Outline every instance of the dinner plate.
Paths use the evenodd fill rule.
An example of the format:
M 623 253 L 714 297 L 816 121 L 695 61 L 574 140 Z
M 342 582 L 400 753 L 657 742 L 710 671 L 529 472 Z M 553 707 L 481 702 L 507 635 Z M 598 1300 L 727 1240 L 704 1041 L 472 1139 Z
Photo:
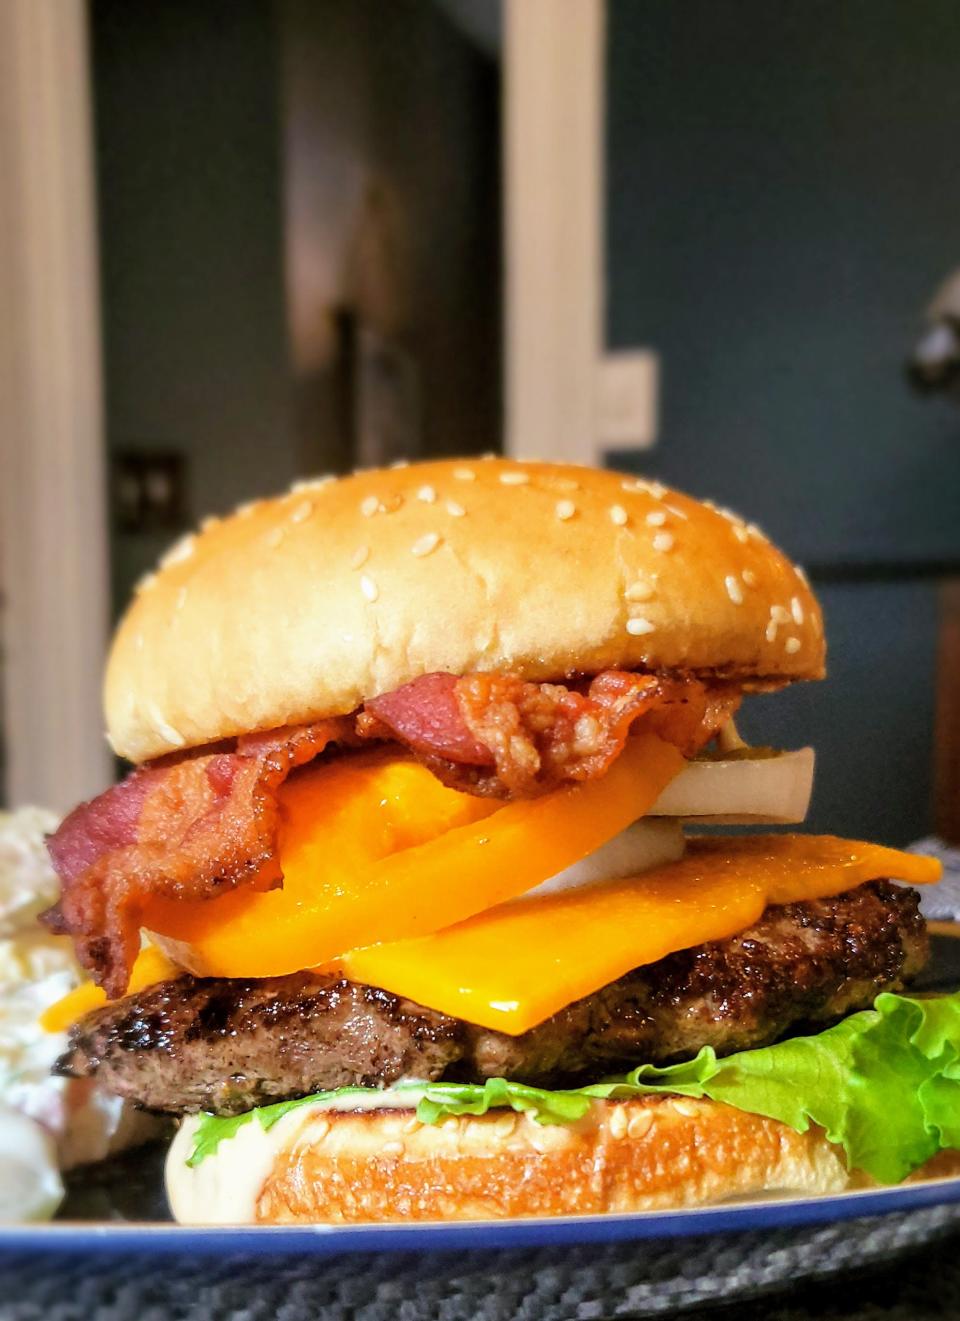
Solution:
M 595 1244 L 781 1229 L 916 1211 L 927 1207 L 960 1205 L 960 1176 L 903 1186 L 807 1198 L 775 1198 L 684 1210 L 467 1222 L 325 1226 L 190 1227 L 161 1222 L 58 1222 L 43 1226 L 7 1227 L 0 1235 L 0 1248 L 21 1251 L 131 1252 L 213 1254 L 233 1253 L 279 1255 L 446 1251 L 550 1247 L 572 1244 Z

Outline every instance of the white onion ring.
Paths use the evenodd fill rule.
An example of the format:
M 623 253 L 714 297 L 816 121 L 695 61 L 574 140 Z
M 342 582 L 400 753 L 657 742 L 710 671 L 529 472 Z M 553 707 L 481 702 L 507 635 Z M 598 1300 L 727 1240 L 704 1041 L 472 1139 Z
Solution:
M 607 841 L 591 854 L 510 901 L 516 903 L 554 893 L 636 875 L 652 868 L 676 861 L 683 856 L 685 844 L 680 821 L 642 819 L 628 827 Z
M 702 824 L 793 824 L 805 820 L 812 791 L 815 755 L 811 747 L 766 757 L 692 761 L 663 791 L 650 810 L 652 817 L 673 817 L 694 820 Z

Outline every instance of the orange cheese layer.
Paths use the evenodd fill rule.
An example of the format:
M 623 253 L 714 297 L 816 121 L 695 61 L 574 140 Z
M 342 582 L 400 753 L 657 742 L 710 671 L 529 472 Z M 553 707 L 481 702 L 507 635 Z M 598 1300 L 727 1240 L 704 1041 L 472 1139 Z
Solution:
M 494 908 L 431 936 L 353 950 L 336 961 L 348 979 L 373 985 L 476 1024 L 518 1035 L 570 1004 L 632 970 L 684 948 L 737 935 L 756 921 L 767 906 L 830 896 L 883 876 L 920 884 L 938 881 L 941 871 L 938 860 L 831 836 L 768 835 L 691 840 L 685 858 L 635 877 Z
M 265 893 L 238 891 L 213 901 L 155 902 L 146 912 L 145 927 L 177 943 L 164 943 L 182 965 L 204 976 L 269 977 L 319 965 L 358 945 L 424 936 L 515 897 L 584 858 L 648 811 L 662 790 L 686 764 L 677 749 L 650 733 L 630 738 L 622 754 L 602 779 L 562 789 L 536 799 L 503 803 L 450 789 L 417 762 L 383 752 L 353 755 L 298 772 L 280 791 L 279 853 L 284 888 Z
M 529 900 L 521 905 L 502 905 L 430 936 L 355 949 L 335 960 L 344 974 L 476 1023 L 516 1035 L 632 969 L 683 948 L 735 935 L 756 921 L 767 904 L 826 897 L 884 875 L 919 885 L 938 881 L 942 869 L 936 859 L 829 836 L 773 835 L 691 840 L 685 859 L 628 879 Z M 41 1021 L 46 1031 L 61 1032 L 107 1000 L 102 990 L 88 981 L 47 1010 Z M 150 946 L 140 953 L 131 980 L 130 993 L 177 975 L 179 968 Z
M 40 1017 L 40 1025 L 46 1032 L 55 1033 L 65 1031 L 89 1012 L 107 1003 L 106 995 L 102 989 L 90 980 L 82 983 L 48 1008 Z M 133 994 L 159 982 L 178 976 L 181 970 L 157 948 L 148 945 L 140 951 L 133 968 L 127 994 Z

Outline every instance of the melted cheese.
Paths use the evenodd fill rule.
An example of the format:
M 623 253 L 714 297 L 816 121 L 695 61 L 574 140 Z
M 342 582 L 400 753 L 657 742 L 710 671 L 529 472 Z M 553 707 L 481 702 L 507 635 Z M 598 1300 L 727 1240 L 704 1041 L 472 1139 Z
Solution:
M 336 961 L 346 975 L 482 1026 L 518 1035 L 636 967 L 651 963 L 677 950 L 732 937 L 755 923 L 766 906 L 832 896 L 881 876 L 917 883 L 936 882 L 942 869 L 935 859 L 831 836 L 773 835 L 692 840 L 684 859 L 633 878 L 499 906 L 427 937 L 355 949 Z
M 57 1033 L 65 1031 L 87 1014 L 107 1003 L 106 993 L 91 980 L 82 983 L 48 1008 L 39 1019 L 41 1027 L 48 1033 Z M 133 968 L 128 988 L 128 994 L 133 994 L 159 982 L 178 976 L 182 970 L 156 947 L 148 945 L 141 949 Z
M 501 803 L 449 789 L 419 764 L 390 753 L 364 753 L 305 768 L 279 790 L 280 827 L 278 845 L 284 888 L 260 893 L 241 887 L 216 900 L 151 902 L 144 923 L 154 934 L 176 943 L 165 945 L 183 965 L 200 976 L 268 978 L 323 964 L 361 943 L 421 937 L 511 899 L 581 861 L 650 810 L 655 799 L 686 764 L 676 748 L 651 733 L 634 736 L 602 779 L 566 786 L 537 798 Z

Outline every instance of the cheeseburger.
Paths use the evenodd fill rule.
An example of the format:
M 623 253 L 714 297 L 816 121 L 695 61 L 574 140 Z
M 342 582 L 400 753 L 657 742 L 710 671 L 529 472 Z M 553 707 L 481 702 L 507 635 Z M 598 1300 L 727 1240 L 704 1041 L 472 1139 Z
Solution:
M 920 999 L 901 994 L 928 956 L 915 885 L 938 880 L 936 861 L 863 842 L 770 829 L 804 820 L 814 753 L 745 747 L 733 722 L 741 701 L 825 673 L 821 612 L 802 571 L 738 516 L 654 483 L 604 470 L 492 459 L 428 463 L 301 483 L 285 496 L 249 505 L 178 544 L 140 587 L 113 644 L 104 688 L 109 741 L 135 767 L 123 782 L 73 811 L 48 842 L 62 891 L 45 922 L 71 939 L 90 980 L 47 1014 L 47 1027 L 72 1030 L 59 1070 L 181 1121 L 166 1164 L 171 1209 L 180 1221 L 266 1223 L 465 1219 L 655 1209 L 775 1192 L 819 1193 L 945 1171 L 960 1143 L 960 996 Z M 754 825 L 727 836 L 707 827 Z

